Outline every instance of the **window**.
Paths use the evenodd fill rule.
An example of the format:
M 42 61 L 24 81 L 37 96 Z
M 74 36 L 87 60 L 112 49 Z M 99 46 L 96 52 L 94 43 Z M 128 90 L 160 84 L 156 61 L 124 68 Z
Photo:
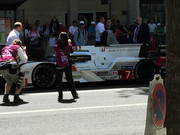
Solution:
M 108 4 L 108 0 L 101 0 L 101 4 Z
M 164 26 L 165 22 L 165 15 L 164 4 L 164 0 L 157 0 L 159 1 L 153 0 L 140 0 L 140 10 L 141 16 L 142 18 L 146 18 L 148 19 L 152 17 L 154 17 L 156 22 L 159 22 L 163 24 Z

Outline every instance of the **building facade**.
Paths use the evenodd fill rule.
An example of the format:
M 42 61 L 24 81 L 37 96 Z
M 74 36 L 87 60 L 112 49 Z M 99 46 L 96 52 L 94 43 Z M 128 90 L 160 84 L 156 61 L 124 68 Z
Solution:
M 11 4 L 11 8 L 9 8 L 8 4 L 6 6 L 2 5 L 3 1 L 0 2 L 0 18 L 10 18 L 11 22 L 11 28 L 12 28 L 14 21 L 24 21 L 28 20 L 29 24 L 34 24 L 35 20 L 40 20 L 40 25 L 46 24 L 47 21 L 55 17 L 63 24 L 70 25 L 73 20 L 78 20 L 79 16 L 83 15 L 89 21 L 89 25 L 92 20 L 97 22 L 98 16 L 103 16 L 106 18 L 111 18 L 115 22 L 116 20 L 120 20 L 120 22 L 126 22 L 130 26 L 134 21 L 137 16 L 141 16 L 144 20 L 148 20 L 150 17 L 154 17 L 156 21 L 161 23 L 165 24 L 164 1 L 165 0 L 109 0 L 16 0 L 21 1 L 15 10 Z M 3 33 L 8 33 L 9 29 L 8 27 L 8 31 Z M 11 3 L 7 0 L 6 3 Z M 0 36 L 0 39 L 5 38 Z M 1 27 L 4 24 L 0 24 Z M 15 2 L 14 0 L 10 2 Z
M 144 18 L 148 18 L 152 16 L 154 16 L 159 22 L 163 22 L 165 21 L 164 16 L 164 0 L 109 0 L 90 0 L 92 1 L 86 0 L 37 0 L 28 0 L 19 6 L 15 12 L 14 14 L 14 11 L 0 11 L 0 17 L 9 17 L 13 19 L 11 20 L 28 20 L 30 24 L 34 23 L 35 20 L 39 19 L 42 24 L 46 23 L 46 21 L 51 19 L 55 16 L 62 24 L 68 24 L 67 13 L 72 15 L 71 16 L 70 20 L 77 20 L 79 15 L 84 15 L 87 19 L 91 21 L 92 20 L 97 21 L 97 17 L 101 15 L 105 16 L 106 18 L 109 17 L 113 20 L 115 20 L 126 21 L 128 25 L 132 24 L 134 20 L 137 16 L 141 16 Z

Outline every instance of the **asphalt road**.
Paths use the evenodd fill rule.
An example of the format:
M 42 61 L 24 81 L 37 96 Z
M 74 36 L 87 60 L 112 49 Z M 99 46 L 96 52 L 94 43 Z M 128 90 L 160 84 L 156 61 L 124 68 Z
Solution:
M 112 87 L 104 88 L 106 87 L 91 88 L 93 87 L 88 88 L 84 87 L 78 88 L 80 99 L 73 101 L 71 95 L 69 91 L 64 92 L 64 98 L 65 100 L 61 103 L 57 101 L 57 93 L 55 90 L 43 92 L 35 92 L 35 88 L 32 92 L 28 92 L 32 89 L 27 90 L 21 96 L 27 103 L 19 105 L 11 103 L 9 104 L 0 104 L 0 135 L 65 135 L 144 135 L 146 116 L 146 112 L 148 93 L 148 87 L 140 86 L 142 87 L 137 86 L 128 88 L 124 87 L 119 88 L 117 87 Z M 2 100 L 2 95 L 0 95 L 0 100 Z M 10 96 L 11 101 L 14 96 Z

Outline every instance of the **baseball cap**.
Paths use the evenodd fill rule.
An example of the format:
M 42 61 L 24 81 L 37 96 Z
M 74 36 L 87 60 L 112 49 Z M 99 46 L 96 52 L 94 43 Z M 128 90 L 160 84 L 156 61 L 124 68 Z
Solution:
M 63 36 L 67 36 L 67 38 L 69 38 L 68 34 L 65 32 L 61 32 L 59 35 L 59 37 L 60 41 Z
M 91 24 L 95 24 L 94 20 L 93 22 L 92 20 Z
M 84 24 L 84 21 L 80 21 L 80 24 Z
M 158 23 L 157 22 L 157 26 L 160 26 L 162 24 Z

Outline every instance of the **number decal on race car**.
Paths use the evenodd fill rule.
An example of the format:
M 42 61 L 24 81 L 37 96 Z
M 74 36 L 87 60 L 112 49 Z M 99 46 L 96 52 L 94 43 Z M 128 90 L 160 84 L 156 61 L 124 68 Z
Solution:
M 134 79 L 134 74 L 133 70 L 119 70 L 119 80 L 130 80 Z
M 128 80 L 130 76 L 132 80 L 132 71 L 125 71 L 126 80 L 127 78 Z

